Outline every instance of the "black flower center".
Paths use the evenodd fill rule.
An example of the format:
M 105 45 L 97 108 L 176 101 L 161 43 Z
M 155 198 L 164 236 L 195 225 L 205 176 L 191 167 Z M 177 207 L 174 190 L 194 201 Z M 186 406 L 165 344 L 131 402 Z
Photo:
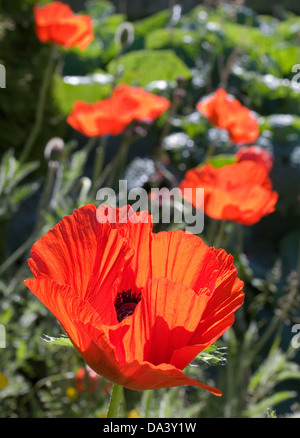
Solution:
M 118 321 L 120 322 L 127 317 L 133 314 L 136 306 L 140 301 L 141 299 L 141 293 L 132 292 L 131 288 L 130 290 L 119 292 L 118 291 L 117 296 L 115 302 L 115 307 Z

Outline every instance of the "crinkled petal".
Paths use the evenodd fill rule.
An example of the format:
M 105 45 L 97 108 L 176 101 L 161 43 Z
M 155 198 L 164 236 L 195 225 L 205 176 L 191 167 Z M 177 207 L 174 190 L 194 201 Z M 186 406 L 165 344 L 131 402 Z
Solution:
M 112 382 L 133 390 L 144 390 L 171 387 L 185 385 L 193 385 L 204 388 L 216 395 L 220 396 L 221 392 L 215 388 L 188 377 L 180 370 L 169 364 L 164 363 L 156 366 L 149 362 L 136 360 L 130 361 L 124 361 L 123 356 L 119 357 L 115 351 L 115 345 L 111 342 L 119 343 L 119 337 L 111 335 L 108 342 L 107 328 L 100 325 L 96 315 L 90 315 L 93 317 L 89 320 L 87 319 L 75 322 L 80 330 L 84 330 L 90 337 L 93 342 L 99 348 L 98 360 L 88 363 L 94 371 L 105 377 Z M 129 325 L 124 325 L 118 328 L 118 335 L 123 334 L 127 332 Z
M 40 278 L 45 278 L 53 280 L 58 284 L 71 286 L 79 296 L 84 297 L 94 265 L 97 247 L 97 237 L 99 229 L 99 224 L 96 218 L 96 207 L 91 204 L 74 211 L 72 215 L 65 216 L 59 223 L 33 245 L 31 252 L 31 257 L 28 262 L 31 270 L 35 277 Z
M 152 277 L 164 277 L 177 283 L 181 283 L 195 290 L 196 291 L 203 287 L 213 289 L 217 274 L 218 263 L 212 251 L 198 236 L 182 231 L 173 231 L 169 232 L 160 232 L 154 235 L 153 233 L 151 251 Z

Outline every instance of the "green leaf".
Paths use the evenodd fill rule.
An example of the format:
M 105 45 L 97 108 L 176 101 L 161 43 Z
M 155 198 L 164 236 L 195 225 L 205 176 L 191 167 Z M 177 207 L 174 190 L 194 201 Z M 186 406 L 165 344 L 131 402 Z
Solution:
M 137 51 L 132 51 L 109 63 L 107 69 L 110 74 L 116 77 L 118 82 L 124 82 L 133 85 L 145 86 L 154 81 L 159 80 L 174 81 L 177 77 L 181 77 L 185 79 L 189 79 L 192 77 L 192 73 L 182 60 L 171 50 L 139 50 Z
M 17 162 L 16 165 L 16 170 L 12 179 L 8 186 L 5 188 L 5 192 L 8 193 L 19 184 L 19 182 L 26 178 L 26 177 L 40 166 L 40 162 L 36 161 L 35 162 L 25 163 L 21 165 Z
M 212 166 L 216 168 L 220 168 L 226 165 L 228 165 L 232 164 L 236 162 L 236 159 L 234 154 L 220 154 L 212 157 L 208 160 L 208 163 L 212 165 Z
M 14 153 L 12 149 L 9 149 L 4 155 L 1 162 L 0 173 L 0 193 L 7 184 L 8 183 L 13 180 L 17 166 L 17 162 L 14 156 Z
M 147 37 L 148 34 L 152 31 L 158 29 L 160 29 L 166 26 L 170 18 L 170 11 L 168 10 L 163 10 L 146 18 L 139 20 L 134 23 L 135 31 L 138 37 Z
M 37 191 L 39 187 L 40 186 L 38 182 L 34 182 L 18 187 L 16 187 L 10 196 L 9 200 L 12 205 L 13 206 L 18 204 L 23 201 Z
M 69 76 L 64 78 L 57 76 L 54 81 L 53 88 L 53 95 L 59 107 L 63 114 L 68 115 L 72 110 L 73 106 L 76 101 L 81 100 L 90 103 L 94 103 L 107 97 L 111 91 L 112 78 L 108 75 L 99 71 L 91 75 L 83 76 Z
M 194 65 L 197 58 L 201 52 L 201 42 L 197 32 L 195 31 L 188 31 L 183 29 L 177 28 L 171 28 L 167 29 L 158 29 L 148 34 L 145 41 L 145 45 L 146 49 L 154 50 L 161 49 L 170 49 L 174 50 L 181 59 L 186 60 L 189 64 Z
M 226 347 L 217 347 L 213 345 L 204 350 L 204 351 L 197 355 L 196 359 L 197 359 L 209 365 L 222 365 L 226 364 L 226 360 L 225 356 L 226 352 L 224 351 Z

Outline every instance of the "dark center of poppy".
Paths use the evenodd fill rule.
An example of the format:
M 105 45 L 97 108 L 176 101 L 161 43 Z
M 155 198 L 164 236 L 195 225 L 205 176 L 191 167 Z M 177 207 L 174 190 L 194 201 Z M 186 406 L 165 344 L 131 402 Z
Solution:
M 115 302 L 115 307 L 118 321 L 120 322 L 127 317 L 133 314 L 136 306 L 140 301 L 141 299 L 141 293 L 132 292 L 131 288 L 130 290 L 119 292 L 118 291 L 117 296 Z

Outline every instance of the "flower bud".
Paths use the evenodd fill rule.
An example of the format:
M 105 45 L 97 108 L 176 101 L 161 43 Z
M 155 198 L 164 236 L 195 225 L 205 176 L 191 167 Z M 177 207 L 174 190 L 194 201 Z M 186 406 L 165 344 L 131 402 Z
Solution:
M 133 25 L 129 22 L 122 22 L 117 29 L 115 36 L 115 41 L 116 43 L 121 45 L 123 49 L 124 48 L 130 46 L 134 41 L 134 29 Z

